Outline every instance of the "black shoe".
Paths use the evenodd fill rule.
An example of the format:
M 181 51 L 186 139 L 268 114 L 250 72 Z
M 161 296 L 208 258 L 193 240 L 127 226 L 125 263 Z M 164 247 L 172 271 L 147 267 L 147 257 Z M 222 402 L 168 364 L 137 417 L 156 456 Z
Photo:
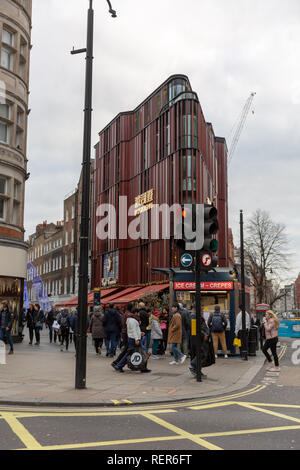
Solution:
M 116 371 L 118 369 L 116 364 L 114 363 L 115 362 L 111 363 L 111 365 Z
M 139 372 L 143 373 L 147 373 L 152 371 L 149 369 L 143 369 Z
M 123 368 L 120 368 L 116 366 L 115 369 L 117 372 L 124 373 L 124 372 Z

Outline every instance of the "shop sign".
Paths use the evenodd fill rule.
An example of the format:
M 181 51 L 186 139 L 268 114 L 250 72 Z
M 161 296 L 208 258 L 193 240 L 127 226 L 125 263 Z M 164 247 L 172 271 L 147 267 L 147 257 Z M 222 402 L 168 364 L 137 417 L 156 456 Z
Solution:
M 144 212 L 148 211 L 148 210 L 152 209 L 154 201 L 154 189 L 150 189 L 150 190 L 142 194 L 137 196 L 135 199 L 135 216 L 137 216 Z
M 204 290 L 233 290 L 233 281 L 213 281 L 209 282 L 201 282 L 201 289 Z M 177 290 L 191 290 L 195 291 L 196 289 L 196 283 L 194 282 L 174 282 L 174 289 Z

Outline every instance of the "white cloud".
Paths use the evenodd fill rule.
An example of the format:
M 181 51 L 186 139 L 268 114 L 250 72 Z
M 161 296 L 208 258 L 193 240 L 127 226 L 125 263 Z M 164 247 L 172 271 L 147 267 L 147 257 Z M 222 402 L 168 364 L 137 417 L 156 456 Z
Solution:
M 296 0 L 242 0 L 216 0 L 208 1 L 188 0 L 112 0 L 113 8 L 117 9 L 118 19 L 112 19 L 108 13 L 106 0 L 96 0 L 95 7 L 95 19 L 93 145 L 97 142 L 98 133 L 118 112 L 133 109 L 172 73 L 188 74 L 193 88 L 198 94 L 205 118 L 213 123 L 216 134 L 227 138 L 251 91 L 257 92 L 253 106 L 254 114 L 250 112 L 229 170 L 229 217 L 238 244 L 239 232 L 238 224 L 240 208 L 249 214 L 259 207 L 270 212 L 271 217 L 286 224 L 292 247 L 297 251 L 294 273 L 300 272 L 300 220 L 292 216 L 299 212 L 300 203 L 299 180 L 300 176 L 299 157 L 300 131 L 299 121 L 300 89 L 300 62 L 298 58 L 300 46 L 300 2 Z M 27 184 L 25 222 L 27 233 L 31 233 L 42 219 L 60 220 L 64 195 L 76 186 L 81 167 L 82 147 L 85 55 L 71 56 L 70 49 L 85 47 L 87 0 L 40 0 L 34 2 L 31 69 L 31 83 L 28 155 L 32 180 Z

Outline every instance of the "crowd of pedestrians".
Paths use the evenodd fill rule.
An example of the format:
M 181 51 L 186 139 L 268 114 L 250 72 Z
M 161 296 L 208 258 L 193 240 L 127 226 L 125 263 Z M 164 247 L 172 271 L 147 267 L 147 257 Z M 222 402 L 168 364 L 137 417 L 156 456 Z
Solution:
M 170 313 L 167 307 L 159 309 L 148 308 L 142 301 L 135 305 L 130 302 L 123 311 L 113 304 L 102 306 L 95 306 L 91 315 L 87 315 L 87 332 L 91 333 L 95 351 L 98 356 L 106 353 L 106 357 L 114 358 L 111 365 L 117 372 L 123 372 L 124 366 L 130 362 L 131 354 L 138 351 L 142 359 L 138 369 L 142 372 L 151 372 L 147 365 L 148 359 L 156 360 L 164 356 L 168 348 L 172 357 L 169 366 L 177 366 L 184 363 L 189 356 L 190 362 L 189 371 L 196 376 L 196 337 L 192 332 L 192 322 L 196 317 L 195 308 L 188 310 L 184 304 L 176 303 L 172 306 Z M 68 350 L 70 342 L 74 344 L 76 350 L 78 331 L 78 314 L 76 309 L 71 311 L 64 309 L 57 311 L 53 309 L 44 314 L 39 304 L 30 304 L 28 309 L 21 318 L 22 327 L 27 326 L 29 333 L 29 345 L 33 345 L 34 338 L 36 347 L 40 345 L 40 333 L 44 325 L 49 331 L 49 342 L 59 343 L 61 351 Z M 218 356 L 219 342 L 223 350 L 224 358 L 228 359 L 228 353 L 225 334 L 228 322 L 226 317 L 221 311 L 219 305 L 215 305 L 214 311 L 205 319 L 201 316 L 201 366 L 206 367 L 214 363 Z M 278 341 L 278 333 L 279 321 L 274 313 L 270 310 L 265 314 L 262 324 L 255 314 L 251 319 L 246 311 L 246 331 L 255 326 L 259 332 L 261 347 L 269 365 L 268 370 L 275 371 L 280 370 L 276 349 Z M 14 348 L 11 333 L 14 318 L 7 303 L 2 303 L 0 307 L 0 341 L 6 339 L 10 346 L 9 354 L 13 354 Z M 235 323 L 235 336 L 240 339 L 242 330 L 242 313 L 241 308 Z M 270 349 L 274 362 L 269 353 Z

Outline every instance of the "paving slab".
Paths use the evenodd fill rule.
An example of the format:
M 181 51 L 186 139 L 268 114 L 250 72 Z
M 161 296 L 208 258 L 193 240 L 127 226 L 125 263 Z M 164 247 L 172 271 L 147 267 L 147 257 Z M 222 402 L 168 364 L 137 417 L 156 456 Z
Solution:
M 75 390 L 75 367 L 76 361 L 74 344 L 70 345 L 68 351 L 61 352 L 59 344 L 49 343 L 48 332 L 44 330 L 41 336 L 41 342 L 39 346 L 30 346 L 28 342 L 27 331 L 23 342 L 15 345 L 15 354 L 6 357 L 6 364 L 0 365 L 0 403 L 6 404 L 58 406 L 103 406 L 137 404 L 162 403 L 178 400 L 185 400 L 211 397 L 236 391 L 248 386 L 262 367 L 265 358 L 260 351 L 254 356 L 245 361 L 238 357 L 219 357 L 214 365 L 202 370 L 208 378 L 199 383 L 191 375 L 188 368 L 189 364 L 188 358 L 183 365 L 173 366 L 168 363 L 173 360 L 169 351 L 158 360 L 149 359 L 148 363 L 151 373 L 143 374 L 124 368 L 124 374 L 116 372 L 111 366 L 112 359 L 107 357 L 104 349 L 101 356 L 96 355 L 90 335 L 88 339 L 87 358 L 86 390 Z

